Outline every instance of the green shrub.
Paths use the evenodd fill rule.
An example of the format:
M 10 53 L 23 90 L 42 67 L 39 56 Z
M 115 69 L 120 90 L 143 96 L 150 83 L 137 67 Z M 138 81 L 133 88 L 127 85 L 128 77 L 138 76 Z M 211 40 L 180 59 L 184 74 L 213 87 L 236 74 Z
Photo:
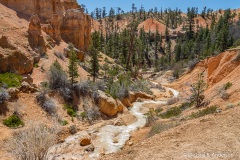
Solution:
M 67 110 L 67 114 L 72 117 L 76 117 L 77 115 L 76 109 L 75 111 L 74 108 L 72 106 L 65 104 L 64 106 L 64 110 L 65 108 Z
M 228 90 L 232 85 L 232 83 L 230 82 L 226 83 L 224 86 L 224 90 Z
M 3 121 L 3 124 L 11 128 L 16 128 L 20 126 L 23 126 L 24 124 L 22 121 L 17 115 L 13 114 L 13 115 Z
M 80 115 L 80 116 L 82 119 L 82 120 L 86 118 L 87 118 L 87 113 L 86 112 L 82 112 Z
M 20 87 L 21 85 L 22 80 L 22 76 L 14 73 L 3 73 L 5 74 L 0 74 L 0 85 L 6 84 L 8 88 L 13 87 Z
M 68 124 L 68 121 L 66 120 L 60 120 L 59 123 L 63 126 L 64 126 Z
M 174 107 L 170 109 L 166 111 L 166 112 L 159 115 L 160 117 L 165 119 L 180 115 L 182 111 L 180 108 L 181 107 Z
M 39 67 L 38 63 L 34 63 L 33 67 L 34 65 L 34 68 L 38 68 Z
M 190 118 L 197 118 L 210 114 L 216 113 L 217 111 L 217 106 L 212 106 L 207 108 L 206 108 L 195 113 L 192 113 L 190 116 Z

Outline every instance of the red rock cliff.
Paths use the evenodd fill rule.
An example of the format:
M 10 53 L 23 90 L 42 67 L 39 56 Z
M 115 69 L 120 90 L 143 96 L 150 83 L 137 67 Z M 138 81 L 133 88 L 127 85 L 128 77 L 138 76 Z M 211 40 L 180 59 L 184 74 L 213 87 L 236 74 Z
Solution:
M 0 2 L 10 8 L 16 11 L 21 15 L 29 16 L 33 15 L 37 15 L 41 20 L 42 25 L 43 25 L 42 29 L 51 36 L 54 40 L 59 41 L 63 40 L 67 42 L 67 43 L 71 42 L 78 48 L 83 51 L 86 51 L 88 47 L 91 35 L 91 19 L 89 15 L 84 14 L 82 8 L 78 4 L 76 0 L 0 0 Z

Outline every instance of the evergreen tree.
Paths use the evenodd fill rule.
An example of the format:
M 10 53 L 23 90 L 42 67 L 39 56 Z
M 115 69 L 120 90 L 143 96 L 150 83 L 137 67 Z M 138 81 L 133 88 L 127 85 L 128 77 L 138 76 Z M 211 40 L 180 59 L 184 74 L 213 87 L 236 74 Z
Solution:
M 99 56 L 100 44 L 100 36 L 99 32 L 95 31 L 92 35 L 92 39 L 90 47 L 91 58 L 90 63 L 91 64 L 90 73 L 91 74 L 93 78 L 93 82 L 95 82 L 96 78 L 98 77 L 100 65 L 99 66 L 99 62 L 100 54 Z
M 79 77 L 78 70 L 78 61 L 76 52 L 74 50 L 74 46 L 71 44 L 69 44 L 70 53 L 69 58 L 68 72 L 69 74 L 71 86 L 73 87 L 74 83 L 75 83 L 78 81 L 75 79 Z

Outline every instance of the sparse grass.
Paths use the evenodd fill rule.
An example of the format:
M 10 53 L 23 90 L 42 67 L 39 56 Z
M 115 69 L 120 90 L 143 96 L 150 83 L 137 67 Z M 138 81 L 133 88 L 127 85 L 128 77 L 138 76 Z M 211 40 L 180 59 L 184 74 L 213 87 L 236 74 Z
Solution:
M 171 122 L 165 123 L 167 122 L 163 123 L 165 122 L 161 123 L 156 123 L 152 128 L 148 135 L 150 137 L 155 136 L 153 135 L 158 134 L 162 132 L 170 129 L 177 126 L 179 124 L 177 123 Z
M 227 83 L 223 86 L 224 90 L 228 90 L 232 85 L 232 84 L 233 83 L 229 82 Z
M 217 112 L 217 108 L 219 107 L 215 106 L 212 106 L 207 108 L 206 108 L 195 113 L 192 113 L 190 116 L 190 118 L 197 118 L 210 114 L 216 113 Z
M 13 115 L 3 121 L 3 124 L 11 128 L 16 128 L 20 126 L 23 126 L 24 124 L 24 123 L 17 115 L 13 114 Z
M 21 85 L 22 80 L 22 76 L 19 75 L 14 73 L 3 73 L 5 74 L 0 74 L 0 85 L 5 85 L 3 84 L 7 85 L 8 88 L 15 87 L 20 87 Z

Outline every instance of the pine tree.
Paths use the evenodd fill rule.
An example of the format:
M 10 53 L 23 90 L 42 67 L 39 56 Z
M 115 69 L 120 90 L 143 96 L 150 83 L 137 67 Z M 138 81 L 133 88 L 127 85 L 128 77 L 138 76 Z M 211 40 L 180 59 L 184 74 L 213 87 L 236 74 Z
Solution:
M 78 71 L 78 61 L 76 52 L 74 50 L 74 46 L 71 44 L 69 44 L 70 53 L 69 58 L 68 72 L 69 74 L 71 86 L 73 87 L 74 83 L 78 82 L 76 80 L 76 78 L 80 77 L 79 76 Z
M 95 82 L 95 81 L 98 76 L 100 67 L 99 62 L 100 54 L 99 56 L 100 44 L 100 35 L 96 30 L 92 35 L 92 39 L 90 47 L 91 58 L 90 63 L 91 64 L 90 73 L 93 78 L 93 82 Z

